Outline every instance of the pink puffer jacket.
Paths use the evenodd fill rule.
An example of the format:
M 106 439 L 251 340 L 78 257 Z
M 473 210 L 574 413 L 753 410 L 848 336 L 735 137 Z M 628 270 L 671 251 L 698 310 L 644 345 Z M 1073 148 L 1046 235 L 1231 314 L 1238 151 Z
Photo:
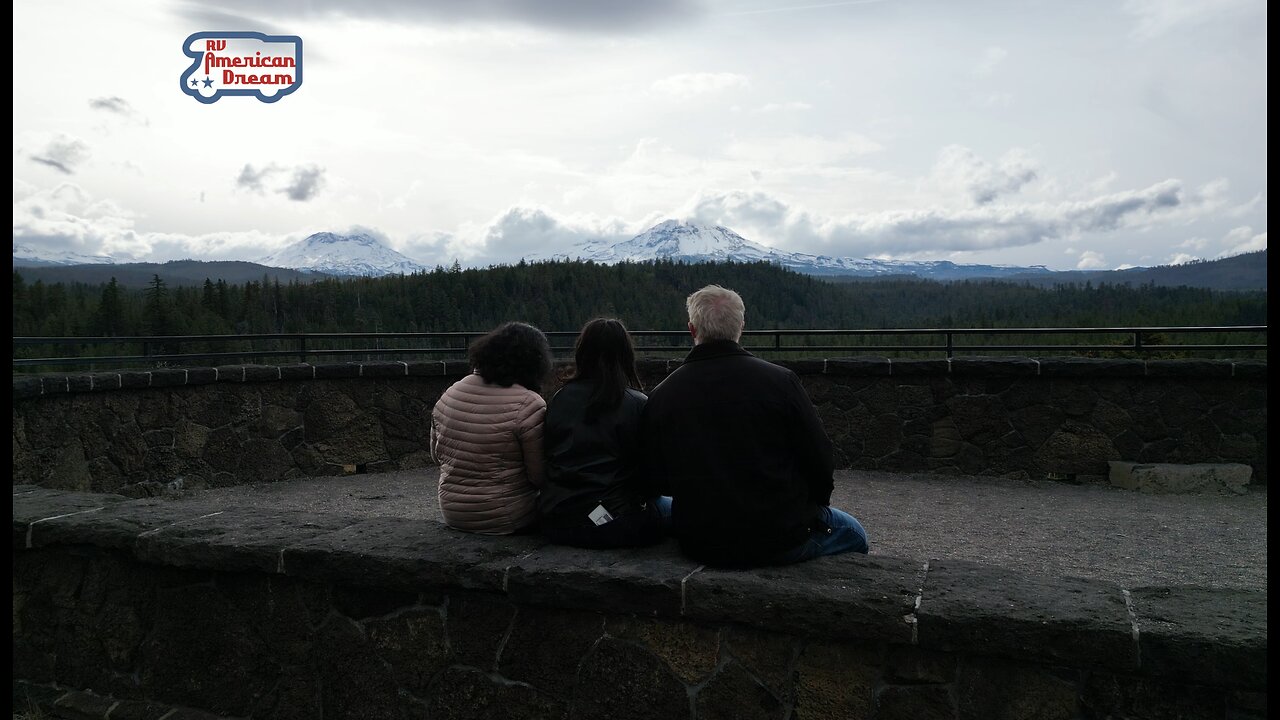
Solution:
M 542 437 L 546 402 L 540 395 L 517 384 L 507 387 L 486 383 L 480 375 L 472 374 L 449 387 L 436 403 L 432 413 L 431 454 L 440 466 L 439 503 L 445 521 L 449 526 L 465 531 L 488 534 L 510 534 L 528 525 L 536 519 L 538 488 L 544 484 Z

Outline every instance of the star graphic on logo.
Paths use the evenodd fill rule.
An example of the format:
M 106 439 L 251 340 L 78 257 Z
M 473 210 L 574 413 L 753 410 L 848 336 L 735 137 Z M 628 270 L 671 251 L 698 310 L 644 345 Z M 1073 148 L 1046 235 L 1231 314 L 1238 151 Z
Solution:
M 197 80 L 193 79 L 192 79 L 190 84 L 191 84 L 192 87 L 196 87 L 198 82 Z
M 202 81 L 205 87 L 211 87 L 213 83 L 213 82 L 207 75 L 206 78 Z

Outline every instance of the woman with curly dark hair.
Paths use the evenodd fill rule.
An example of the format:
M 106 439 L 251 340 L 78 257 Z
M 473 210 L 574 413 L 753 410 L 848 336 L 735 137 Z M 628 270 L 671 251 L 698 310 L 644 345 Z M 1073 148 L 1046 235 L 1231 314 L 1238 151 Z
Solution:
M 540 529 L 552 542 L 583 547 L 604 548 L 646 545 L 661 541 L 670 512 L 670 498 L 660 498 L 650 491 L 641 467 L 639 431 L 641 413 L 646 402 L 636 370 L 634 346 L 625 327 L 619 320 L 601 318 L 587 322 L 576 341 L 574 374 L 552 399 L 547 412 L 544 433 L 547 481 L 539 498 Z
M 552 354 L 544 333 L 528 324 L 513 322 L 504 324 L 472 343 L 468 353 L 473 372 L 447 389 L 432 410 L 431 453 L 440 467 L 439 504 L 446 524 L 457 529 L 484 534 L 508 534 L 527 529 L 537 521 L 537 495 L 545 479 L 542 436 L 546 404 L 539 393 L 552 368 Z

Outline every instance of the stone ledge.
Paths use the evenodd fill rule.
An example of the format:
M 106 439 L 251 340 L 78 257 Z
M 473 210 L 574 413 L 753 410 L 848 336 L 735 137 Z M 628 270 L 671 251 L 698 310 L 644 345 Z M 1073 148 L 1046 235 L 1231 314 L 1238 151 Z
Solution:
M 537 536 L 478 536 L 455 531 L 439 523 L 384 517 L 358 519 L 341 514 L 277 510 L 267 507 L 222 507 L 196 498 L 182 502 L 14 486 L 12 547 L 92 546 L 125 552 L 142 563 L 190 569 L 255 572 L 337 584 L 416 592 L 437 588 L 461 588 L 497 593 L 518 604 L 743 625 L 808 637 L 865 640 L 939 651 L 960 651 L 1039 663 L 1189 680 L 1209 676 L 1216 684 L 1251 691 L 1266 687 L 1266 591 L 1144 587 L 1126 590 L 1112 583 L 1076 578 L 1035 576 L 955 559 L 924 564 L 893 557 L 845 555 L 789 566 L 743 571 L 707 569 L 682 556 L 672 541 L 651 548 L 619 551 L 589 551 L 550 545 Z

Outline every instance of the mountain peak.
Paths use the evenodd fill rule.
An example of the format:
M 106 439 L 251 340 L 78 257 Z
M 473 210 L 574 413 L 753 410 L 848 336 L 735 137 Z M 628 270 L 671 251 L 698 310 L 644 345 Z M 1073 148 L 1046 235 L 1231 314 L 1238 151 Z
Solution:
M 361 276 L 378 276 L 394 274 L 408 274 L 425 270 L 423 266 L 384 245 L 371 234 L 361 232 L 345 235 L 329 232 L 318 232 L 298 241 L 258 261 L 264 265 L 338 275 Z

